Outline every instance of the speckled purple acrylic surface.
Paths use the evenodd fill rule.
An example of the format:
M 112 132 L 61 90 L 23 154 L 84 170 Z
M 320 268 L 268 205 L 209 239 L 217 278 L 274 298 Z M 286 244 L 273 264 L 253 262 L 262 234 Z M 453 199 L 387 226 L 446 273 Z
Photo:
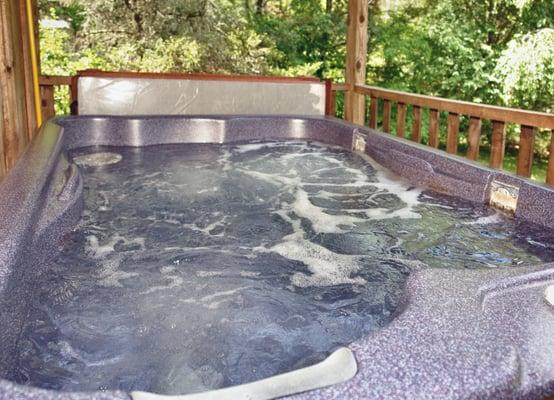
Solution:
M 343 384 L 294 396 L 298 399 L 439 398 L 539 398 L 554 394 L 554 310 L 543 300 L 544 287 L 554 282 L 554 264 L 542 266 L 487 270 L 442 270 L 416 266 L 409 277 L 402 305 L 391 323 L 374 334 L 351 344 L 360 368 L 355 378 Z M 82 206 L 82 183 L 77 168 L 67 160 L 67 150 L 90 145 L 123 145 L 140 146 L 152 144 L 201 142 L 219 143 L 257 139 L 311 139 L 350 148 L 356 127 L 331 118 L 251 117 L 155 117 L 123 118 L 101 117 L 74 117 L 48 123 L 0 187 L 0 327 L 0 376 L 6 377 L 13 358 L 18 336 L 27 314 L 29 292 L 33 290 L 41 268 L 58 250 L 56 245 L 78 220 Z M 521 189 L 516 218 L 554 227 L 554 190 L 503 173 L 478 166 L 465 160 L 369 130 L 359 128 L 360 132 L 367 135 L 366 152 L 381 164 L 415 183 L 477 202 L 487 202 L 490 183 L 493 179 L 507 182 Z M 68 393 L 47 391 L 16 385 L 7 380 L 0 380 L 0 399 L 122 399 L 128 396 L 121 392 Z

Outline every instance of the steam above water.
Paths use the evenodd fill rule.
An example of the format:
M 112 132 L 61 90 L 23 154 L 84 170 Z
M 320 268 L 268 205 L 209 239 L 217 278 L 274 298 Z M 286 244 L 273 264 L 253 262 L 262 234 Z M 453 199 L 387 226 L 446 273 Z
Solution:
M 537 227 L 517 225 L 491 210 L 409 186 L 350 152 L 307 142 L 272 142 L 237 145 L 183 145 L 108 149 L 124 156 L 120 163 L 99 167 L 83 167 L 86 209 L 79 224 L 44 278 L 19 347 L 19 362 L 12 374 L 16 381 L 46 388 L 75 391 L 106 389 L 141 390 L 169 394 L 183 394 L 244 383 L 312 364 L 326 357 L 333 349 L 369 334 L 388 322 L 399 300 L 411 264 L 423 262 L 434 268 L 498 268 L 554 260 L 553 234 Z

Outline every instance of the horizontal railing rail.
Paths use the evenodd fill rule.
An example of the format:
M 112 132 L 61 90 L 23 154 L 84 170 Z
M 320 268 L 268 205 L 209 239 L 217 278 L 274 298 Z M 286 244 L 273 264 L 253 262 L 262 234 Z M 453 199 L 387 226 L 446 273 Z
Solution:
M 383 102 L 382 123 L 381 130 L 387 133 L 391 133 L 392 104 L 396 102 L 396 135 L 403 138 L 406 133 L 406 115 L 408 105 L 412 106 L 412 114 L 411 139 L 416 142 L 422 142 L 422 109 L 429 108 L 428 145 L 435 148 L 439 146 L 440 120 L 440 112 L 448 112 L 447 123 L 446 152 L 453 154 L 458 153 L 461 116 L 467 116 L 469 121 L 467 158 L 473 160 L 478 159 L 481 136 L 482 120 L 489 120 L 492 124 L 492 130 L 489 165 L 493 168 L 502 169 L 506 144 L 506 124 L 520 125 L 520 137 L 516 168 L 517 175 L 529 178 L 532 174 L 534 146 L 536 128 L 554 131 L 554 114 L 480 104 L 437 97 L 416 94 L 364 85 L 357 85 L 352 88 L 345 84 L 333 84 L 332 89 L 332 96 L 334 100 L 336 92 L 350 90 L 370 98 L 368 127 L 377 129 L 379 99 Z M 554 186 L 554 134 L 551 133 L 546 179 L 546 183 Z

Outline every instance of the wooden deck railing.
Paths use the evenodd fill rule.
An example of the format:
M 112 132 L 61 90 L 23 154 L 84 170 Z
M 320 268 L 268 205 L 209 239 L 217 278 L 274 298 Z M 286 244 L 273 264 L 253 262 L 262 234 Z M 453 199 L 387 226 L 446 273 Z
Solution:
M 532 172 L 535 132 L 537 128 L 554 130 L 554 114 L 486 105 L 415 94 L 363 85 L 357 85 L 353 88 L 356 93 L 369 97 L 369 127 L 376 130 L 378 118 L 378 100 L 383 101 L 382 130 L 387 133 L 391 133 L 392 104 L 396 102 L 396 135 L 403 138 L 406 133 L 406 120 L 407 106 L 412 105 L 411 140 L 421 143 L 422 133 L 422 109 L 429 109 L 428 135 L 429 135 L 428 145 L 437 148 L 439 144 L 440 112 L 448 112 L 447 125 L 446 152 L 453 154 L 458 154 L 460 118 L 463 114 L 469 118 L 467 159 L 475 160 L 479 157 L 482 120 L 490 120 L 492 124 L 492 131 L 489 163 L 491 167 L 501 169 L 503 165 L 506 135 L 506 125 L 510 123 L 520 125 L 521 129 L 516 171 L 519 176 L 530 177 Z M 43 116 L 45 120 L 55 115 L 54 102 L 54 87 L 67 86 L 71 97 L 72 78 L 67 76 L 41 76 L 40 83 Z M 554 134 L 551 134 L 546 180 L 547 184 L 554 185 Z M 348 84 L 332 84 L 330 114 L 334 115 L 336 102 L 335 98 L 336 92 L 349 90 Z
M 535 132 L 537 128 L 554 130 L 554 114 L 493 106 L 409 93 L 364 85 L 356 85 L 353 89 L 355 93 L 369 97 L 369 116 L 368 127 L 377 129 L 379 98 L 383 103 L 382 124 L 381 129 L 387 133 L 391 133 L 391 126 L 392 104 L 396 102 L 396 135 L 404 138 L 406 131 L 406 114 L 408 105 L 412 106 L 411 140 L 421 143 L 422 133 L 422 109 L 429 109 L 428 135 L 429 135 L 428 145 L 437 148 L 439 143 L 440 112 L 448 112 L 447 123 L 446 152 L 453 154 L 458 154 L 460 119 L 462 115 L 469 117 L 467 158 L 474 160 L 478 159 L 481 133 L 482 120 L 489 120 L 492 124 L 492 131 L 489 166 L 500 169 L 503 165 L 506 139 L 506 124 L 520 124 L 520 138 L 516 171 L 519 176 L 530 177 L 532 172 Z M 554 185 L 554 134 L 551 134 L 548 163 L 546 178 L 546 183 Z M 336 92 L 348 90 L 348 86 L 344 84 L 336 84 L 332 89 L 334 98 Z
M 68 76 L 40 76 L 39 82 L 41 99 L 41 107 L 43 119 L 44 121 L 56 115 L 55 106 L 55 87 L 67 87 L 68 92 L 71 100 L 72 90 L 71 91 L 72 77 Z

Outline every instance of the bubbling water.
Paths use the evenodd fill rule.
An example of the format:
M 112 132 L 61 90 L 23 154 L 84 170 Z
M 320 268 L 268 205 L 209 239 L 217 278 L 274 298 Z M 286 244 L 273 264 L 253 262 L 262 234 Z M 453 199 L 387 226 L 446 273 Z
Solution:
M 82 219 L 43 278 L 34 299 L 34 306 L 19 343 L 19 358 L 12 375 L 17 382 L 47 388 L 73 391 L 114 389 L 141 390 L 169 394 L 184 394 L 248 382 L 309 365 L 327 356 L 333 350 L 372 332 L 389 322 L 398 303 L 411 265 L 419 264 L 442 268 L 494 268 L 554 260 L 554 235 L 541 228 L 515 223 L 487 208 L 422 190 L 394 177 L 370 161 L 343 150 L 308 142 L 253 142 L 239 145 L 176 145 L 141 148 L 105 148 L 124 157 L 114 165 L 83 164 L 86 206 Z M 81 160 L 90 152 L 86 148 L 73 155 Z

